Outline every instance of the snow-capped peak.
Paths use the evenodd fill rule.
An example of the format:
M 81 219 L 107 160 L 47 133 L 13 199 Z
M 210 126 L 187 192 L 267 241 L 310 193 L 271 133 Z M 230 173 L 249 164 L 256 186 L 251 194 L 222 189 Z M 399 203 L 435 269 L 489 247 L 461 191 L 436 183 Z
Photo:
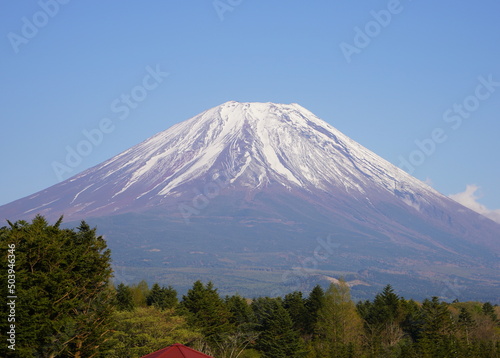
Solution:
M 123 212 L 131 208 L 160 206 L 193 197 L 193 183 L 208 183 L 223 174 L 227 179 L 228 187 L 256 192 L 268 188 L 279 188 L 289 191 L 294 190 L 321 195 L 326 194 L 347 195 L 370 205 L 378 193 L 388 194 L 399 202 L 418 210 L 427 202 L 430 196 L 439 200 L 448 200 L 429 187 L 352 140 L 298 104 L 246 103 L 231 101 L 205 111 L 154 136 L 99 165 L 85 171 L 45 191 L 43 197 L 38 195 L 34 201 L 40 204 L 33 206 L 45 212 L 49 209 L 47 205 L 71 208 L 68 215 L 93 215 L 106 212 Z
M 395 188 L 417 188 L 417 192 L 430 190 L 426 185 L 415 179 L 352 140 L 298 104 L 246 103 L 230 101 L 201 113 L 162 132 L 95 168 L 93 172 L 106 176 L 115 175 L 120 188 L 114 195 L 122 195 L 135 186 L 134 192 L 145 189 L 141 196 L 149 193 L 160 196 L 177 195 L 183 184 L 214 172 L 224 170 L 232 173 L 231 184 L 257 188 L 272 184 L 311 190 L 330 190 L 334 187 L 340 187 L 349 192 L 363 193 L 374 185 L 394 193 Z

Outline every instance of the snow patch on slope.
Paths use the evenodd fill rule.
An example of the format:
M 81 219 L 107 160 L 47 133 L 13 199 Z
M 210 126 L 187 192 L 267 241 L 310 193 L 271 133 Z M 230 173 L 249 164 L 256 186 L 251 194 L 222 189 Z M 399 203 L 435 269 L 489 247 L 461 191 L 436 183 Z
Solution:
M 298 104 L 242 103 L 231 101 L 210 109 L 186 121 L 179 123 L 133 147 L 100 165 L 71 179 L 72 182 L 90 174 L 94 181 L 105 183 L 112 182 L 111 200 L 121 200 L 130 193 L 134 199 L 140 199 L 148 194 L 152 196 L 180 195 L 179 188 L 195 180 L 210 180 L 210 173 L 225 170 L 230 174 L 229 183 L 252 188 L 259 188 L 276 183 L 287 188 L 295 187 L 309 191 L 318 190 L 328 191 L 339 190 L 365 198 L 368 191 L 375 190 L 387 191 L 408 205 L 416 207 L 430 191 L 439 197 L 444 197 L 429 187 L 357 143 Z M 96 192 L 102 188 L 88 186 L 73 197 L 71 203 L 76 203 L 86 190 Z M 404 198 L 418 198 L 409 201 Z M 398 190 L 405 194 L 398 194 Z

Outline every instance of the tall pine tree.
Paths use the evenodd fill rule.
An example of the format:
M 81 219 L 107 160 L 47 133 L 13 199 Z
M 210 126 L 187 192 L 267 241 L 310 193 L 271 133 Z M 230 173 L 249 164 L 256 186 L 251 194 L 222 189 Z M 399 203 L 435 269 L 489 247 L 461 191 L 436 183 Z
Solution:
M 256 346 L 259 351 L 261 351 L 264 357 L 275 358 L 289 358 L 302 357 L 304 354 L 304 348 L 299 336 L 298 332 L 294 330 L 292 320 L 280 301 L 276 300 L 268 301 L 267 309 L 262 312 L 262 320 L 258 329 L 260 333 L 258 337 Z
M 302 334 L 305 333 L 308 317 L 308 312 L 306 307 L 304 298 L 302 296 L 302 292 L 296 291 L 285 295 L 283 302 L 283 306 L 289 314 L 292 320 L 294 329 Z
M 317 284 L 312 290 L 306 300 L 305 305 L 307 312 L 307 318 L 305 324 L 305 333 L 311 335 L 314 333 L 317 323 L 320 309 L 324 306 L 324 290 Z
M 220 339 L 222 335 L 230 331 L 232 327 L 230 323 L 230 312 L 211 282 L 204 286 L 202 282 L 198 280 L 194 283 L 192 287 L 183 298 L 181 304 L 182 308 L 188 311 L 188 321 L 191 325 L 200 329 L 206 338 L 210 341 L 216 341 Z
M 160 287 L 158 283 L 155 283 L 152 287 L 146 299 L 147 305 L 150 306 L 154 306 L 162 310 L 173 308 L 177 305 L 178 300 L 177 299 L 177 291 L 170 286 L 166 287 Z
M 121 311 L 133 311 L 136 306 L 133 297 L 132 289 L 128 286 L 122 283 L 121 283 L 116 287 L 115 304 L 117 309 Z

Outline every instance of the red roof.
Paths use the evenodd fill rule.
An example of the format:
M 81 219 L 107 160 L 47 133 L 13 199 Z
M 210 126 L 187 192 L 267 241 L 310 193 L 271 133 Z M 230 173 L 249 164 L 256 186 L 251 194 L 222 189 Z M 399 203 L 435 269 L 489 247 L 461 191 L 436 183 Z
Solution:
M 181 344 L 174 344 L 165 348 L 149 354 L 142 357 L 143 358 L 214 358 L 212 357 L 192 349 Z

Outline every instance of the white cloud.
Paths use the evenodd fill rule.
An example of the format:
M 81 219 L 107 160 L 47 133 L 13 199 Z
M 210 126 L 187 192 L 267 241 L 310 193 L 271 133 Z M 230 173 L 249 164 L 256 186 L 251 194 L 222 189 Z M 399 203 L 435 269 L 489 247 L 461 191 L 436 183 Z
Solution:
M 500 223 L 500 209 L 492 210 L 489 209 L 485 206 L 477 201 L 481 196 L 475 193 L 481 188 L 473 184 L 471 185 L 467 185 L 465 191 L 460 193 L 454 194 L 449 195 L 450 198 L 467 207 L 499 223 Z

